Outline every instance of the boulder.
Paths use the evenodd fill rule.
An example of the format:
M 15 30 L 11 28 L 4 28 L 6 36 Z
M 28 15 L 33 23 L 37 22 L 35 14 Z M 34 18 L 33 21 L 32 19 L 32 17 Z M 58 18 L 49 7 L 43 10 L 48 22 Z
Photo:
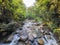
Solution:
M 43 39 L 37 39 L 37 41 L 40 45 L 44 45 L 44 43 Z

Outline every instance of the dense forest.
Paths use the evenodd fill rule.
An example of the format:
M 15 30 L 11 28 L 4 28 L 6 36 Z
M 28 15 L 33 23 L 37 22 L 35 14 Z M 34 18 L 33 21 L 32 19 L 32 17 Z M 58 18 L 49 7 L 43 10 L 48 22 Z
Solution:
M 3 33 L 6 34 L 3 32 L 7 31 L 5 32 L 9 32 L 7 34 L 9 37 L 9 33 L 10 34 L 16 30 L 18 28 L 24 24 L 22 22 L 27 19 L 31 20 L 35 20 L 36 22 L 40 22 L 41 21 L 43 25 L 47 25 L 47 26 L 50 30 L 51 31 L 55 34 L 55 35 L 60 41 L 60 0 L 36 0 L 36 4 L 35 2 L 34 6 L 32 6 L 26 9 L 26 7 L 24 3 L 23 4 L 23 0 L 0 0 L 0 33 L 1 37 L 3 37 L 4 38 L 8 36 L 5 35 L 3 35 Z M 0 38 L 1 40 L 2 38 Z

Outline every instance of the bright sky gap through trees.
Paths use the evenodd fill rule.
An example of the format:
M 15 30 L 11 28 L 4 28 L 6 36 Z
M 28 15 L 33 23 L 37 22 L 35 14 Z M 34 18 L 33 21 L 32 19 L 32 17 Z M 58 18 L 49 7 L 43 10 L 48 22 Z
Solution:
M 37 0 L 23 0 L 23 4 L 24 3 L 26 7 L 34 6 L 34 5 L 36 1 Z

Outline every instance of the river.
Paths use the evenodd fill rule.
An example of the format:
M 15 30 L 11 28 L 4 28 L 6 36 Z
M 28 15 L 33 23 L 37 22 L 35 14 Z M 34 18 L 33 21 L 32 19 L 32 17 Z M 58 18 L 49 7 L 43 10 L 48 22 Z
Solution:
M 14 33 L 13 35 L 12 33 L 13 37 L 10 43 L 6 44 L 1 43 L 0 45 L 58 45 L 58 44 L 55 38 L 53 33 L 49 31 L 50 32 L 46 32 L 46 30 L 43 30 L 42 27 L 43 27 L 40 23 L 36 22 L 35 22 L 32 20 L 28 20 L 24 21 L 24 24 L 21 30 L 19 29 L 17 29 Z M 50 34 L 47 34 L 48 33 Z M 19 40 L 20 40 L 20 41 L 19 42 Z

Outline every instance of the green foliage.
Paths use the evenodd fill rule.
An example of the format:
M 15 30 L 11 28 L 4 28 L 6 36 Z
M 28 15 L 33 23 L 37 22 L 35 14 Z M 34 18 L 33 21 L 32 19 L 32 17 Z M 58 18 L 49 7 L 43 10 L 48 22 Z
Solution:
M 30 7 L 27 9 L 27 13 L 26 10 L 26 8 L 22 1 L 23 0 L 2 0 L 4 1 L 0 0 L 0 23 L 8 23 L 12 21 L 12 20 L 17 21 L 22 21 L 26 19 L 24 18 L 34 19 L 39 22 L 39 21 L 43 21 L 45 23 L 55 32 L 57 32 L 57 30 L 53 30 L 56 28 L 60 27 L 60 22 L 59 24 L 60 20 L 60 1 L 58 0 L 36 0 L 36 2 L 35 6 Z M 58 32 L 59 32 L 60 31 L 58 31 Z
M 60 5 L 60 1 L 57 0 L 37 0 L 36 5 L 34 7 L 31 7 L 28 9 L 28 17 L 30 17 L 36 20 L 36 21 L 41 21 L 42 19 L 43 23 L 47 24 L 48 26 L 51 30 L 52 31 L 58 35 L 58 37 L 60 37 L 60 34 L 59 34 L 60 33 L 60 30 L 56 30 L 56 28 L 58 28 L 58 27 L 60 28 L 59 24 L 60 25 L 59 21 L 60 22 L 60 11 L 59 10 L 60 10 L 60 6 L 59 6 Z M 57 33 L 58 33 L 58 34 Z
M 59 4 L 60 6 L 60 1 L 58 0 L 37 0 L 36 7 L 35 5 L 36 11 L 35 9 L 37 16 L 41 16 L 39 17 L 43 19 L 41 20 L 45 22 L 44 23 L 48 25 L 48 27 L 50 27 L 54 33 L 55 33 L 59 36 L 57 37 L 60 37 L 60 33 L 59 35 L 60 31 L 59 29 L 58 31 L 58 28 L 60 28 L 59 24 L 60 25 L 59 21 L 60 23 L 60 18 L 59 14 L 60 16 L 60 10 L 59 12 L 60 8 Z M 56 29 L 56 28 L 57 28 L 57 29 Z
M 13 16 L 14 20 L 23 20 L 23 17 L 25 20 L 25 15 L 26 11 L 25 13 L 25 7 L 23 3 L 22 4 L 22 0 L 16 0 L 18 1 L 12 0 L 11 4 L 13 7 L 12 8 L 13 12 Z
M 1 6 L 2 11 L 0 12 L 0 14 L 2 13 L 2 15 L 0 15 L 0 19 L 3 22 L 9 23 L 10 21 L 15 20 L 15 21 L 19 21 L 20 20 L 20 21 L 25 19 L 25 16 L 26 14 L 25 14 L 26 12 L 25 12 L 25 7 L 23 3 L 22 0 L 16 0 L 16 1 L 15 0 L 4 0 L 2 1 L 2 4 L 1 4 L 2 6 Z M 2 16 L 3 15 L 3 16 Z M 1 18 L 2 17 L 2 18 Z
M 0 0 L 1 3 L 3 1 L 1 0 Z
M 42 18 L 44 22 L 53 22 L 53 24 L 57 26 L 58 23 L 60 18 L 59 17 L 59 13 L 57 11 L 59 10 L 56 10 L 60 7 L 57 5 L 59 5 L 58 0 L 37 0 L 36 7 L 35 5 L 36 10 L 35 10 L 38 17 L 39 15 L 41 19 Z M 58 8 L 57 8 L 57 7 L 58 7 Z
M 54 34 L 56 34 L 56 35 L 60 41 L 60 28 L 56 28 L 55 30 L 54 28 L 54 32 L 53 30 Z

